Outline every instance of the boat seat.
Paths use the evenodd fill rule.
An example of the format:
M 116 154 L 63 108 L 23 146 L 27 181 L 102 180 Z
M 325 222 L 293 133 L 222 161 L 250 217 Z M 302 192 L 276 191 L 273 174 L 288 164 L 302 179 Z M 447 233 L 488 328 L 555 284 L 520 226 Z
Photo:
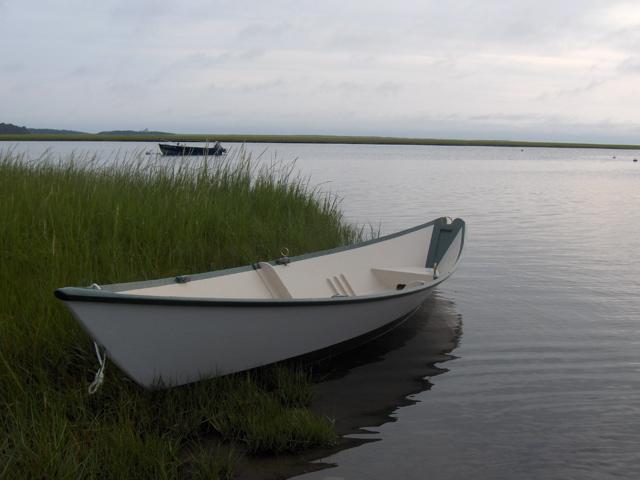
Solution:
M 348 280 L 346 278 L 344 274 L 340 274 L 327 278 L 327 282 L 334 294 L 333 296 L 356 296 L 356 294 Z
M 430 282 L 434 280 L 434 270 L 430 268 L 410 266 L 400 266 L 398 267 L 390 267 L 372 268 L 371 271 L 380 282 L 388 288 L 395 289 L 400 285 L 406 285 L 415 282 Z
M 291 294 L 283 282 L 275 268 L 270 264 L 266 262 L 258 262 L 259 267 L 256 271 L 260 277 L 273 299 L 289 299 L 293 298 Z

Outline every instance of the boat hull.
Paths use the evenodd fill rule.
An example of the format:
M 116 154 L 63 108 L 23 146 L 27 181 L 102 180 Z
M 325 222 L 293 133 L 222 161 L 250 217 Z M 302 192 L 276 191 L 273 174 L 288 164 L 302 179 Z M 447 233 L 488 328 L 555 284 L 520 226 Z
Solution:
M 218 156 L 223 155 L 227 150 L 217 143 L 210 147 L 200 147 L 185 145 L 181 145 L 159 144 L 160 150 L 163 156 Z
M 420 306 L 435 287 L 447 279 L 457 268 L 464 242 L 465 223 L 460 218 L 452 221 L 442 218 L 397 233 L 355 244 L 303 255 L 229 269 L 177 277 L 83 288 L 67 287 L 56 290 L 55 295 L 63 301 L 97 344 L 103 347 L 111 360 L 140 385 L 149 388 L 176 386 L 215 376 L 224 375 L 281 361 L 356 344 L 363 339 L 372 338 L 398 324 Z
M 302 302 L 235 306 L 231 305 L 216 306 L 179 304 L 114 303 L 74 301 L 65 302 L 82 326 L 106 348 L 110 359 L 139 384 L 150 389 L 181 385 L 214 376 L 229 374 L 288 359 L 325 351 L 340 345 L 355 346 L 359 338 L 370 340 L 390 329 L 409 317 L 427 298 L 433 288 L 420 288 L 388 298 L 373 297 L 354 302 L 347 299 L 330 302 Z

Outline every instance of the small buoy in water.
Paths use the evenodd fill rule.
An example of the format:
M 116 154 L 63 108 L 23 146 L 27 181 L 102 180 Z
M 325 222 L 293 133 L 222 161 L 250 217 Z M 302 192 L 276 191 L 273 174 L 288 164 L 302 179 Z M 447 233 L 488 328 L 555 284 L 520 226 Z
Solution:
M 633 162 L 638 162 L 638 160 L 639 159 L 635 158 L 634 157 Z

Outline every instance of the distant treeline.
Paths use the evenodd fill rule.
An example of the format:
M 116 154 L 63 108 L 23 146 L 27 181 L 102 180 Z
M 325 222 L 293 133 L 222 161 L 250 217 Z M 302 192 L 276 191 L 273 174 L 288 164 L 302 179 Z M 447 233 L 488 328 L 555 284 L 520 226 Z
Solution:
M 73 134 L 85 134 L 85 132 L 76 131 L 72 130 L 54 129 L 48 129 L 30 128 L 23 126 L 19 126 L 9 123 L 0 123 L 0 135 L 17 135 L 40 134 L 52 134 L 56 135 Z
M 152 142 L 201 142 L 212 143 L 216 141 L 244 143 L 292 143 L 315 144 L 347 144 L 414 145 L 469 146 L 515 147 L 579 148 L 622 149 L 640 150 L 640 144 L 612 144 L 577 142 L 555 142 L 470 139 L 472 140 L 452 139 L 419 138 L 372 136 L 318 135 L 271 135 L 249 134 L 181 134 L 144 130 L 140 131 L 124 130 L 105 131 L 94 134 L 64 130 L 34 129 L 7 124 L 0 124 L 0 141 L 129 141 Z M 4 126 L 16 129 L 11 131 L 3 130 Z
M 0 123 L 0 134 L 26 134 L 31 133 L 30 130 L 23 126 L 22 127 L 18 126 L 12 124 Z
M 29 135 L 27 134 L 42 135 L 94 135 L 86 132 L 72 130 L 41 128 L 32 128 L 23 126 L 19 126 L 9 123 L 0 123 L 0 135 Z M 95 135 L 132 136 L 141 135 L 174 135 L 170 133 L 158 131 L 150 131 L 145 129 L 140 131 L 126 130 L 103 131 L 96 134 Z

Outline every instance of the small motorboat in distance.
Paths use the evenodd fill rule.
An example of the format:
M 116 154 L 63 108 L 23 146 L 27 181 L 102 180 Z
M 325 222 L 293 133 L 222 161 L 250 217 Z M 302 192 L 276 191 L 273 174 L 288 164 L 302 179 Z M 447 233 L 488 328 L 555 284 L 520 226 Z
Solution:
M 54 295 L 62 300 L 96 343 L 130 377 L 145 388 L 161 388 L 194 382 L 206 378 L 246 370 L 287 359 L 310 355 L 323 355 L 351 348 L 381 335 L 399 325 L 418 309 L 436 286 L 448 278 L 458 266 L 464 244 L 465 224 L 460 218 L 450 221 L 443 217 L 413 228 L 362 243 L 289 258 L 285 250 L 278 260 L 212 272 L 147 281 L 77 288 L 69 287 L 56 290 Z
M 168 144 L 158 144 L 162 155 L 167 156 L 219 156 L 224 154 L 228 151 L 218 142 L 217 142 L 211 146 L 199 147 L 198 146 L 182 145 L 178 142 L 176 145 Z

